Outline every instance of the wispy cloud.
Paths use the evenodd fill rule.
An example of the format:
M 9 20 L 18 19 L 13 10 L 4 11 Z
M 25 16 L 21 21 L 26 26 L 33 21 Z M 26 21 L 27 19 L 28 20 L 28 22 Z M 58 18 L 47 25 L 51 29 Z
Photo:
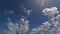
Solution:
M 25 12 L 27 15 L 28 17 L 33 11 L 31 8 L 30 10 L 26 10 Z
M 11 15 L 15 13 L 13 10 L 9 10 L 8 13 L 9 14 Z
M 11 15 L 15 14 L 15 11 L 13 10 L 5 10 L 4 13 L 6 15 Z
M 21 7 L 24 11 L 27 16 L 29 16 L 33 11 L 34 10 L 30 9 L 25 8 L 22 4 Z

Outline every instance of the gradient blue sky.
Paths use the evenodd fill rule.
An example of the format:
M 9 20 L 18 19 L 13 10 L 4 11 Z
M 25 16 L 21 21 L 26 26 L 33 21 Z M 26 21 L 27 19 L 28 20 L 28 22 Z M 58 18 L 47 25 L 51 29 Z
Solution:
M 52 0 L 54 1 L 50 0 L 49 0 L 43 3 L 45 4 L 41 5 L 41 2 L 41 0 L 4 0 L 0 0 L 0 32 L 1 32 L 5 29 L 7 28 L 6 23 L 8 23 L 7 19 L 8 19 L 9 16 L 12 20 L 13 22 L 17 21 L 15 20 L 20 18 L 16 16 L 21 16 L 22 15 L 26 16 L 24 12 L 22 7 L 24 7 L 28 9 L 32 9 L 33 11 L 30 16 L 27 16 L 29 21 L 30 21 L 30 30 L 33 28 L 38 26 L 42 24 L 43 21 L 44 23 L 47 19 L 47 17 L 45 16 L 43 16 L 42 11 L 44 8 L 49 7 L 54 7 L 54 6 L 58 8 L 59 11 L 60 7 L 60 0 Z M 10 10 L 13 10 L 15 13 L 13 15 L 6 13 Z M 39 3 L 38 1 L 39 1 L 40 1 Z

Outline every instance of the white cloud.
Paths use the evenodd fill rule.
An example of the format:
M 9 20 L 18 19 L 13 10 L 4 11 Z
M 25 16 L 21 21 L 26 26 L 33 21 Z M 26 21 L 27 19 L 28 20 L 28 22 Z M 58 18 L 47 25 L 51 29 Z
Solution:
M 59 13 L 57 9 L 57 7 L 53 7 L 49 8 L 45 8 L 42 12 L 45 14 L 43 15 L 49 15 L 49 16 Z
M 50 34 L 60 34 L 60 15 L 58 14 L 59 12 L 58 12 L 57 7 L 46 8 L 43 10 L 44 15 L 46 15 L 50 17 L 50 16 L 53 16 L 53 18 L 50 19 L 51 20 L 51 22 L 47 21 L 43 23 L 43 24 L 37 27 L 32 29 L 32 32 L 30 34 L 36 34 L 37 33 L 40 34 L 41 33 L 41 34 L 44 34 L 46 32 Z M 25 34 L 29 30 L 29 20 L 27 20 L 27 18 L 25 16 L 22 16 L 22 18 L 20 19 L 19 23 L 17 22 L 16 23 L 13 23 L 9 17 L 8 20 L 10 22 L 7 24 L 9 29 L 8 30 L 5 30 L 5 32 L 6 34 L 16 34 L 18 32 L 19 34 Z M 29 16 L 32 13 L 30 11 L 32 11 L 32 10 L 26 10 L 25 8 L 24 11 L 27 11 L 25 12 Z M 53 15 L 58 14 L 56 17 Z M 54 21 L 54 20 L 56 20 Z M 53 22 L 51 23 L 51 22 Z M 54 23 L 52 24 L 52 23 Z M 52 26 L 52 27 L 51 27 Z M 48 31 L 48 32 L 47 32 Z
M 25 22 L 24 23 L 20 23 L 20 25 L 17 21 L 14 25 L 13 21 L 12 23 L 9 17 L 8 19 L 9 23 L 7 24 L 8 28 L 8 30 L 5 30 L 5 33 L 8 34 L 16 34 L 18 31 L 19 34 L 26 33 L 29 29 L 29 21 L 27 19 L 23 18 L 21 18 L 21 22 Z
M 60 14 L 56 16 L 56 20 L 60 21 Z
M 45 16 L 48 16 L 48 21 L 52 21 L 54 23 L 55 18 L 55 14 L 58 14 L 59 12 L 57 7 L 52 7 L 50 8 L 46 8 L 42 10 L 44 11 L 42 11 Z
M 48 21 L 44 22 L 43 25 L 41 25 L 38 27 L 32 29 L 32 33 L 34 34 L 39 33 L 37 34 L 46 34 L 44 33 L 48 34 L 46 33 L 51 34 L 60 34 L 60 14 L 57 14 L 58 13 L 59 13 L 56 7 L 53 7 L 49 8 L 45 8 L 43 11 L 44 15 L 47 15 L 48 17 L 53 16 L 54 17 L 50 19 L 50 22 L 48 18 Z M 58 16 L 54 16 L 56 13 L 57 15 Z M 50 16 L 48 16 L 48 15 L 49 15 Z M 41 32 L 42 32 L 43 33 L 41 33 Z
M 44 22 L 46 23 L 43 23 L 44 27 L 45 30 L 50 29 L 48 28 L 52 25 L 48 22 Z
M 25 12 L 27 15 L 28 16 L 32 13 L 32 9 L 28 10 L 25 11 Z
M 31 34 L 34 33 L 40 32 L 41 34 L 41 31 L 47 31 L 51 25 L 50 23 L 46 21 L 47 22 L 43 23 L 44 24 L 36 28 L 33 28 Z
M 56 17 L 56 20 L 54 24 L 54 27 L 58 28 L 60 25 L 60 15 L 59 13 Z
M 23 15 L 22 18 L 20 20 L 23 24 L 25 20 Z

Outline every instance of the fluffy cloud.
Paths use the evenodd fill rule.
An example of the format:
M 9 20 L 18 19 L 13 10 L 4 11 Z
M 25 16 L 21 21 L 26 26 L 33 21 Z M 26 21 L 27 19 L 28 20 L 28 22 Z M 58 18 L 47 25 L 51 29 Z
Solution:
M 52 7 L 50 8 L 46 8 L 42 10 L 44 11 L 42 11 L 45 16 L 48 16 L 48 21 L 50 21 L 51 23 L 51 20 L 53 24 L 55 20 L 55 14 L 58 14 L 59 12 L 57 7 Z
M 41 33 L 41 31 L 45 31 L 48 30 L 51 25 L 50 23 L 46 21 L 47 22 L 43 23 L 44 24 L 36 28 L 33 28 L 31 34 L 33 34 L 39 32 Z
M 56 16 L 56 20 L 54 24 L 54 27 L 58 28 L 60 25 L 60 14 Z
M 59 13 L 57 9 L 57 7 L 52 7 L 50 8 L 46 8 L 42 11 L 44 14 L 45 15 L 50 15 L 48 16 L 53 15 Z
M 56 20 L 60 21 L 60 14 L 56 16 Z
M 48 22 L 44 22 L 46 23 L 43 23 L 44 27 L 45 30 L 50 29 L 48 28 L 52 25 Z
M 49 16 L 49 17 L 52 16 L 53 18 L 50 19 L 51 20 L 51 22 L 50 21 L 47 21 L 42 24 L 43 24 L 37 27 L 32 29 L 32 32 L 30 34 L 45 34 L 45 33 L 48 33 L 48 34 L 60 34 L 60 14 L 57 15 L 56 17 L 54 15 L 60 12 L 58 12 L 57 7 L 46 8 L 42 11 L 43 12 L 43 14 Z M 19 23 L 18 22 L 14 23 L 11 20 L 10 18 L 8 18 L 9 23 L 7 23 L 9 29 L 8 30 L 5 30 L 5 32 L 6 34 L 16 34 L 16 33 L 19 33 L 19 34 L 25 34 L 29 30 L 29 20 L 28 21 L 26 17 L 22 16 L 22 18 L 20 19 Z M 25 13 L 29 16 L 31 13 L 32 10 L 26 10 L 26 8 L 23 10 L 26 11 Z M 53 22 L 51 23 L 51 22 Z M 52 23 L 53 23 L 53 24 Z
M 55 14 L 57 14 L 57 15 L 50 19 L 51 21 L 47 21 L 43 23 L 43 25 L 40 26 L 32 29 L 32 32 L 31 32 L 32 34 L 37 34 L 38 33 L 38 34 L 60 34 L 60 14 L 57 14 L 57 13 L 59 13 L 56 7 L 52 7 L 52 8 L 47 8 L 43 10 L 44 15 L 47 15 L 48 16 L 49 15 L 49 17 Z M 49 19 L 48 20 L 49 20 Z
M 9 17 L 8 19 L 9 23 L 7 24 L 8 26 L 8 30 L 5 31 L 6 34 L 16 34 L 18 31 L 19 34 L 23 34 L 27 32 L 29 29 L 29 21 L 26 19 L 22 17 L 20 21 L 22 21 L 20 23 L 16 22 L 14 25 L 13 21 L 12 23 Z M 24 23 L 23 24 L 23 22 L 24 22 Z

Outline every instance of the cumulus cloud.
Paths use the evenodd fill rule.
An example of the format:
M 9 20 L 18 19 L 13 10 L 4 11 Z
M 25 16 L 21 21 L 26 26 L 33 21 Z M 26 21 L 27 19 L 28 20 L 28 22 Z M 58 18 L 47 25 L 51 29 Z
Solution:
M 42 11 L 44 14 L 45 15 L 53 15 L 59 13 L 57 9 L 57 7 L 52 7 L 50 8 L 46 8 Z
M 50 29 L 48 28 L 52 25 L 48 22 L 44 22 L 46 23 L 43 23 L 44 27 L 45 30 Z
M 50 23 L 46 21 L 47 22 L 43 23 L 44 24 L 36 28 L 33 28 L 31 34 L 34 33 L 32 34 L 39 32 L 41 33 L 41 31 L 47 31 L 51 25 Z
M 54 27 L 58 28 L 60 25 L 60 15 L 59 13 L 56 17 L 56 20 L 54 24 Z
M 16 23 L 11 22 L 10 18 L 8 18 L 9 23 L 7 23 L 7 26 L 8 26 L 8 30 L 5 30 L 5 32 L 6 34 L 16 34 L 16 33 L 23 34 L 23 33 L 26 33 L 29 30 L 29 21 L 26 19 L 22 17 L 20 21 L 22 22 L 22 23 L 18 23 L 17 21 Z M 24 22 L 24 23 L 23 23 Z
M 41 34 L 46 34 L 44 33 L 49 34 L 60 34 L 60 14 L 59 14 L 56 13 L 59 13 L 56 7 L 51 7 L 53 8 L 47 8 L 43 10 L 44 15 L 48 15 L 46 16 L 50 15 L 49 16 L 56 14 L 58 15 L 55 16 L 49 20 L 51 20 L 52 21 L 47 21 L 43 23 L 43 25 L 38 26 L 40 27 L 33 28 L 31 33 L 34 34 L 38 34 L 36 33 Z M 51 22 L 52 22 L 52 23 L 51 24 Z
M 56 16 L 56 20 L 60 21 L 60 14 Z
M 44 14 L 42 15 L 48 16 L 48 21 L 52 21 L 54 24 L 55 18 L 55 14 L 59 14 L 58 8 L 56 7 L 50 7 L 52 8 L 47 8 L 43 9 L 42 13 Z
M 46 8 L 42 11 L 44 15 L 48 16 L 48 17 L 52 16 L 54 18 L 49 19 L 52 21 L 50 22 L 48 18 L 48 21 L 45 22 L 41 25 L 37 27 L 33 28 L 30 34 L 46 34 L 44 33 L 53 34 L 60 34 L 60 14 L 57 13 L 59 13 L 57 9 L 59 8 L 55 7 L 50 7 L 52 8 Z M 29 29 L 29 20 L 27 20 L 27 17 L 23 16 L 22 15 L 22 19 L 21 17 L 19 21 L 18 19 L 19 22 L 17 22 L 13 23 L 9 17 L 8 20 L 9 23 L 7 23 L 8 29 L 9 30 L 5 30 L 5 33 L 8 34 L 17 34 L 15 33 L 22 34 L 26 34 L 26 33 Z M 24 8 L 25 13 L 29 16 L 31 14 L 32 10 L 26 10 L 26 8 Z M 53 16 L 56 14 L 57 14 L 57 16 Z M 10 12 L 9 11 L 9 13 L 10 13 Z M 51 22 L 52 22 L 52 23 L 51 24 Z

